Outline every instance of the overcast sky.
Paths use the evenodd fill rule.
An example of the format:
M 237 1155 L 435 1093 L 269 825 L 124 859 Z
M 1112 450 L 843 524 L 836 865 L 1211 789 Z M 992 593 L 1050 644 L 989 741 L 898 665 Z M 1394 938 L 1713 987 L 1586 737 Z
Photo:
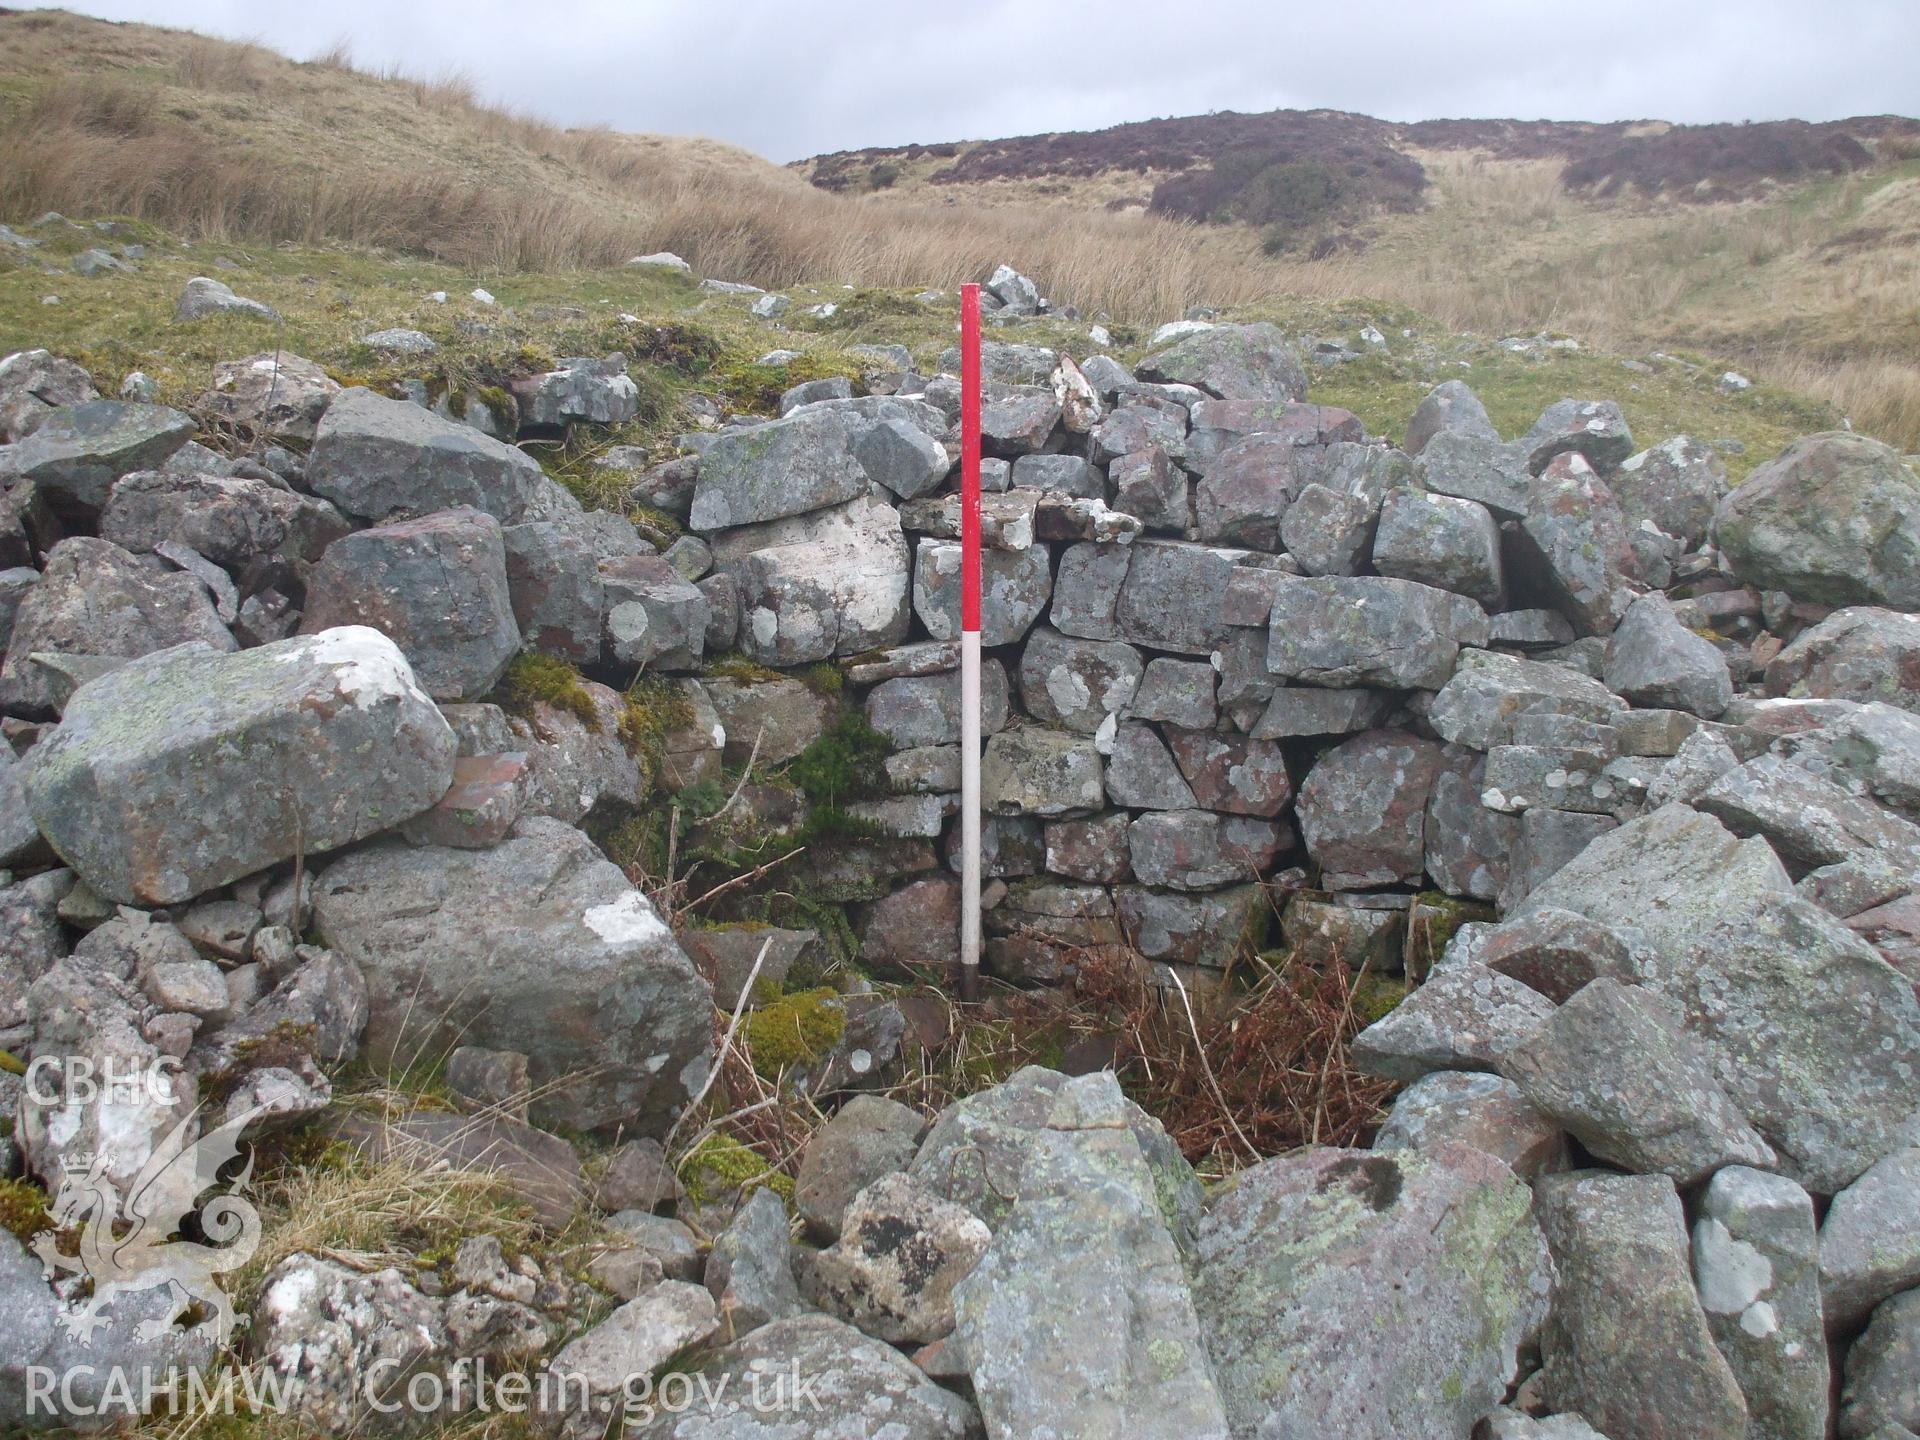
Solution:
M 1005 136 L 1223 109 L 1340 108 L 1397 120 L 1456 117 L 1721 121 L 1920 112 L 1920 0 L 1311 0 L 1227 0 L 1169 4 L 1164 0 L 992 0 L 943 4 L 774 0 L 575 0 L 549 7 L 520 0 L 94 0 L 67 8 L 261 41 L 302 60 L 346 39 L 358 63 L 427 75 L 459 70 L 487 97 L 561 122 L 723 138 L 780 161 L 843 148 Z

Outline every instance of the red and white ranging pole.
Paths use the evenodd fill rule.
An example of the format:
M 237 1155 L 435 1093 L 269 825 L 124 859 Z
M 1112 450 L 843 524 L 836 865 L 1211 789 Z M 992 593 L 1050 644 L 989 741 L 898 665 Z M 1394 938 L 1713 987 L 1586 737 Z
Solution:
M 981 541 L 980 518 L 981 388 L 980 285 L 968 284 L 961 286 L 961 429 L 962 451 L 961 494 L 961 650 L 962 872 L 960 957 L 961 1000 L 969 1002 L 979 999 L 981 942 Z

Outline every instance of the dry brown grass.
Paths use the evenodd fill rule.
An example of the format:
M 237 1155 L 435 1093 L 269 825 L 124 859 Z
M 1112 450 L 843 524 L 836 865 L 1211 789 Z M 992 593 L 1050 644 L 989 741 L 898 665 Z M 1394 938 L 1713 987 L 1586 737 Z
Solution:
M 1139 217 L 997 209 L 987 214 L 940 199 L 829 197 L 787 171 L 719 142 L 562 128 L 480 103 L 470 81 L 454 73 L 430 80 L 357 71 L 345 46 L 302 65 L 256 47 L 141 26 L 112 26 L 53 11 L 0 19 L 0 78 L 15 96 L 0 115 L 0 214 L 22 218 L 50 208 L 81 215 L 124 214 L 215 240 L 328 241 L 422 252 L 483 271 L 615 265 L 640 252 L 673 249 L 705 273 L 771 286 L 835 279 L 867 286 L 955 285 L 1007 260 L 1046 279 L 1055 297 L 1128 320 L 1153 323 L 1198 301 L 1242 303 L 1264 292 L 1268 278 L 1242 238 Z M 408 137 L 405 164 L 383 165 L 367 157 L 391 153 L 396 134 Z

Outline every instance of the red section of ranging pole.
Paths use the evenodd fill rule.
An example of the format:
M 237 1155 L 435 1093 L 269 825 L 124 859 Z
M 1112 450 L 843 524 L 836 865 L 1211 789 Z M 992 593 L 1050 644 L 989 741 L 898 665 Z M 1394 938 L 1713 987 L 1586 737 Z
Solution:
M 962 396 L 961 419 L 962 454 L 961 507 L 962 569 L 961 602 L 961 627 L 964 633 L 981 631 L 980 484 L 981 446 L 981 382 L 980 285 L 967 283 L 961 287 L 961 370 Z
M 964 1002 L 978 1001 L 980 993 L 981 923 L 981 587 L 982 581 L 980 515 L 981 394 L 980 286 L 970 284 L 962 286 L 962 622 L 960 667 L 961 695 L 961 880 L 960 993 Z

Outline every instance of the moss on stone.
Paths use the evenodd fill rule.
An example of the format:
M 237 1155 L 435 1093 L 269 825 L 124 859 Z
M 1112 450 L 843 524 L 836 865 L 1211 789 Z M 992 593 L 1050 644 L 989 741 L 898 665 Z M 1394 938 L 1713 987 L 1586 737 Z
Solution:
M 543 703 L 577 716 L 590 730 L 597 732 L 601 729 L 600 717 L 578 671 L 563 659 L 528 648 L 522 651 L 509 665 L 497 687 L 497 697 L 506 709 L 522 713 L 534 703 Z
M 813 1064 L 824 1058 L 843 1037 L 846 1023 L 844 1003 L 838 993 L 828 986 L 792 994 L 752 1012 L 742 1026 L 756 1072 L 771 1080 L 793 1067 Z
M 763 1156 L 732 1136 L 717 1131 L 703 1138 L 679 1163 L 677 1174 L 689 1199 L 699 1206 L 715 1205 L 760 1188 L 770 1189 L 791 1207 L 794 1183 L 791 1177 L 772 1169 Z
M 1352 1001 L 1355 1014 L 1364 1024 L 1371 1025 L 1391 1013 L 1407 996 L 1410 987 L 1401 979 L 1368 974 L 1360 977 L 1352 992 Z
M 813 805 L 829 807 L 885 795 L 890 789 L 883 763 L 892 750 L 891 743 L 868 723 L 864 714 L 857 710 L 846 710 L 789 765 L 787 774 Z
M 627 689 L 618 726 L 619 737 L 631 755 L 657 769 L 665 738 L 672 731 L 693 723 L 692 707 L 681 691 L 663 678 L 642 676 Z
M 0 1179 L 0 1225 L 24 1243 L 53 1226 L 46 1193 L 29 1181 L 18 1179 Z

